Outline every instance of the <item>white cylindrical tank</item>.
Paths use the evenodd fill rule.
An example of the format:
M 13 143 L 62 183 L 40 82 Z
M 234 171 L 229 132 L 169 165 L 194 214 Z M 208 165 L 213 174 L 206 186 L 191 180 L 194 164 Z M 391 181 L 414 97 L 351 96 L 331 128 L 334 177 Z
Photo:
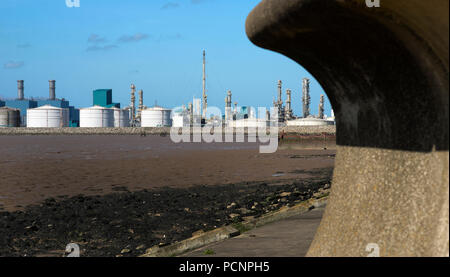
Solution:
M 0 128 L 3 127 L 19 127 L 20 125 L 20 110 L 12 108 L 6 107 L 0 107 Z
M 151 108 L 148 108 L 142 111 L 141 116 L 141 127 L 170 127 L 172 126 L 171 115 L 171 110 L 169 109 L 165 109 L 161 107 L 155 107 Z
M 321 126 L 334 125 L 334 121 L 324 120 L 326 119 L 312 118 L 308 118 L 310 117 L 306 118 L 302 118 L 293 120 L 289 120 L 286 122 L 287 126 Z
M 99 106 L 92 106 L 94 107 L 80 109 L 80 127 L 100 128 L 103 127 L 114 127 L 114 111 L 115 110 Z
M 114 127 L 118 128 L 119 127 L 130 127 L 130 116 L 129 118 L 130 113 L 129 110 L 116 108 L 113 108 L 114 114 Z
M 48 105 L 45 105 L 40 107 L 32 109 L 27 109 L 27 127 L 40 128 L 60 128 L 69 126 L 69 110 L 65 108 L 61 108 Z
M 228 121 L 228 127 L 237 128 L 265 128 L 270 126 L 268 121 L 264 119 L 259 119 L 255 118 L 253 119 L 246 119 L 232 120 Z

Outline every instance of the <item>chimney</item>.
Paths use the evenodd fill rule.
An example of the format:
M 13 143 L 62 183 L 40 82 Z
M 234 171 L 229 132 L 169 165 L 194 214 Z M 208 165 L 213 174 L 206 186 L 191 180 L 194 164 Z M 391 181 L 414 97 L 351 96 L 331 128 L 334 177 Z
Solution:
M 18 100 L 23 100 L 24 98 L 24 82 L 23 80 L 19 80 L 17 81 L 18 85 Z
M 56 99 L 55 88 L 55 80 L 49 80 L 49 100 L 54 100 Z

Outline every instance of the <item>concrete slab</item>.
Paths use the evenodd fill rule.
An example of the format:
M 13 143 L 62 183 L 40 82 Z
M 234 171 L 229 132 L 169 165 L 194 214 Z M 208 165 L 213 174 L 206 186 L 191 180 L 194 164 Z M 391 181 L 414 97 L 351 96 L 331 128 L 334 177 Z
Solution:
M 324 210 L 324 206 L 310 211 L 306 213 L 288 218 L 256 228 L 237 237 L 217 243 L 211 244 L 193 251 L 180 255 L 183 257 L 301 257 L 305 256 L 313 239 L 322 217 Z M 215 254 L 206 255 L 205 251 Z

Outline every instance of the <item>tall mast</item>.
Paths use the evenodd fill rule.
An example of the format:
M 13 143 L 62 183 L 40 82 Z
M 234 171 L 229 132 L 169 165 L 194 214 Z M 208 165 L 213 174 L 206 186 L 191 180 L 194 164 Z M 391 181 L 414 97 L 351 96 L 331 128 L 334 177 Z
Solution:
M 207 104 L 206 85 L 206 53 L 204 49 L 203 54 L 203 78 L 202 89 L 203 101 L 202 118 L 206 119 Z

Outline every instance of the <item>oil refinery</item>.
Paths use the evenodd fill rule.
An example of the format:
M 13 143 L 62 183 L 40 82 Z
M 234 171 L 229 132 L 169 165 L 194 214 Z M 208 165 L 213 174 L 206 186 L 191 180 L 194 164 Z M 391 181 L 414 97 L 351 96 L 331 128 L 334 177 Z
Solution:
M 317 115 L 310 115 L 310 81 L 306 78 L 302 78 L 301 97 L 303 111 L 300 117 L 294 115 L 292 105 L 293 94 L 291 89 L 286 89 L 286 100 L 283 102 L 283 83 L 280 79 L 277 83 L 277 98 L 272 102 L 277 114 L 272 114 L 268 111 L 262 115 L 257 115 L 255 109 L 250 106 L 238 106 L 238 102 L 233 102 L 231 89 L 226 92 L 224 112 L 221 116 L 208 115 L 208 97 L 206 87 L 206 52 L 203 50 L 202 83 L 202 99 L 194 98 L 187 106 L 183 104 L 180 109 L 171 109 L 158 106 L 148 107 L 144 105 L 144 92 L 141 88 L 138 92 L 139 101 L 136 107 L 136 86 L 131 83 L 130 103 L 128 107 L 122 108 L 120 103 L 113 102 L 113 94 L 112 89 L 95 89 L 92 93 L 92 106 L 78 109 L 70 105 L 68 100 L 56 98 L 56 80 L 49 80 L 49 97 L 45 99 L 25 98 L 24 80 L 17 80 L 17 98 L 10 100 L 0 100 L 0 127 L 62 128 L 66 127 L 99 128 L 105 127 L 112 128 L 139 127 L 167 127 L 212 126 L 223 126 L 235 128 L 259 128 L 272 126 L 276 124 L 280 126 L 318 126 L 335 125 L 333 110 L 328 118 L 324 113 L 325 99 L 323 93 L 321 96 Z

